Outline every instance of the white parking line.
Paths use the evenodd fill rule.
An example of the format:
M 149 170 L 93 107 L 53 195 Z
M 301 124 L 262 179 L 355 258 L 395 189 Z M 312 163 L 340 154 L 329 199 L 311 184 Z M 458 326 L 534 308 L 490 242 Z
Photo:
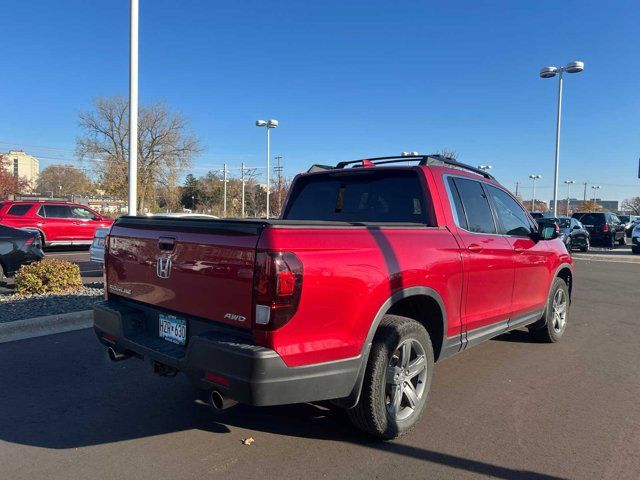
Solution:
M 640 258 L 636 260 L 631 258 L 627 259 L 620 259 L 619 257 L 615 258 L 606 258 L 600 257 L 600 258 L 580 256 L 574 256 L 573 259 L 576 260 L 589 261 L 600 262 L 619 263 L 636 264 L 640 265 Z

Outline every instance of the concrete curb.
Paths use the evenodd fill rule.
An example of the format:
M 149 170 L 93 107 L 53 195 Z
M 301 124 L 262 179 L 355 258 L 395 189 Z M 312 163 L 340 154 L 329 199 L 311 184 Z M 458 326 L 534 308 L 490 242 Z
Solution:
M 0 343 L 3 343 L 48 335 L 88 328 L 93 325 L 93 310 L 85 310 L 76 312 L 32 318 L 4 323 L 0 323 Z

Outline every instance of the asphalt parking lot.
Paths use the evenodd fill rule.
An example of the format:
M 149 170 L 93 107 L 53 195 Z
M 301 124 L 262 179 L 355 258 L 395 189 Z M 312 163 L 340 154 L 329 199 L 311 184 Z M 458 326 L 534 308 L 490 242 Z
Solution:
M 0 462 L 3 479 L 93 479 L 310 478 L 375 478 L 636 479 L 640 470 L 640 321 L 637 282 L 640 277 L 640 265 L 578 258 L 576 265 L 577 276 L 569 327 L 560 345 L 532 344 L 526 332 L 512 332 L 437 364 L 428 409 L 416 431 L 396 442 L 375 442 L 352 429 L 342 412 L 311 404 L 264 408 L 237 406 L 218 415 L 194 401 L 193 393 L 185 378 L 162 378 L 151 374 L 149 365 L 137 360 L 111 363 L 90 329 L 0 345 Z M 256 443 L 246 447 L 240 441 L 252 436 Z

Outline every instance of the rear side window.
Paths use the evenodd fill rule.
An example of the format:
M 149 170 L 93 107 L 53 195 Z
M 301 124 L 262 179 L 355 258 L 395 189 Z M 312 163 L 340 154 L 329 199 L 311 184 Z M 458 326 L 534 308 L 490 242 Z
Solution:
M 72 218 L 71 210 L 68 206 L 64 205 L 44 205 L 44 213 L 47 218 Z
M 459 193 L 464 210 L 468 230 L 472 232 L 493 234 L 497 233 L 493 217 L 489 203 L 484 191 L 480 183 L 474 180 L 459 178 L 455 178 L 455 184 Z M 463 228 L 462 224 L 458 224 Z
M 7 213 L 8 215 L 17 216 L 22 216 L 26 214 L 31 208 L 34 204 L 18 204 L 10 207 Z
M 509 195 L 505 192 L 497 188 L 490 185 L 485 185 L 493 204 L 498 218 L 501 225 L 500 232 L 506 235 L 515 236 L 527 236 L 531 234 L 531 227 L 527 215 L 521 206 Z
M 432 225 L 430 210 L 426 206 L 422 185 L 415 171 L 397 171 L 381 170 L 353 173 L 328 174 L 320 176 L 301 177 L 296 183 L 283 218 L 291 220 L 309 220 L 363 222 L 421 223 Z

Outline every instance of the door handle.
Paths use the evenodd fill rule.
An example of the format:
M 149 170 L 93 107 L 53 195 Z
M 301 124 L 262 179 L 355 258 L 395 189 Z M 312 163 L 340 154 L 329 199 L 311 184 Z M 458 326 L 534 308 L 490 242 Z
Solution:
M 514 247 L 514 252 L 517 253 L 522 253 L 524 252 L 524 248 L 520 247 Z
M 483 247 L 481 245 L 475 244 L 470 244 L 467 248 L 469 251 L 474 252 L 478 252 L 482 251 Z

